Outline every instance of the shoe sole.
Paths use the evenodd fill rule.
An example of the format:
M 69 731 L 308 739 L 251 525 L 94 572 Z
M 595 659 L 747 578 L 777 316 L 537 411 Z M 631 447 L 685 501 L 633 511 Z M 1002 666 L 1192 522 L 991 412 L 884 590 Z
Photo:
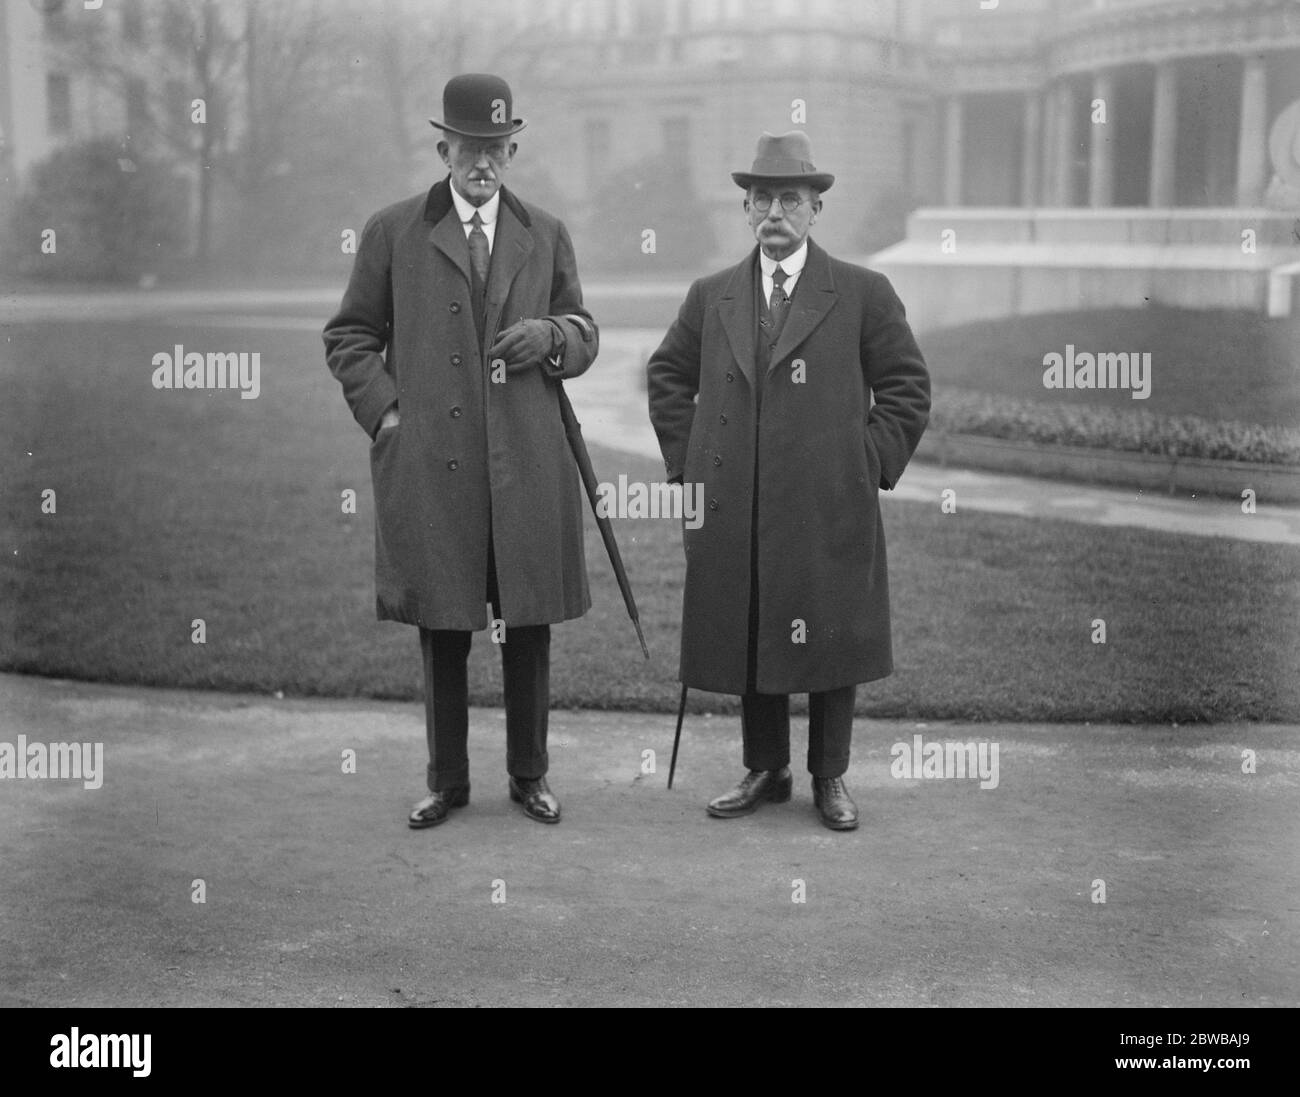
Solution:
M 557 824 L 562 816 L 558 813 L 554 816 L 544 816 L 532 813 L 524 806 L 524 814 L 529 818 L 535 821 L 546 824 Z M 513 786 L 509 786 L 509 795 L 512 802 L 522 805 L 524 804 L 523 797 L 517 792 Z
M 717 818 L 733 818 L 740 817 L 754 813 L 762 803 L 786 803 L 791 799 L 793 783 L 787 785 L 778 786 L 771 792 L 747 806 L 736 809 L 716 809 L 711 806 L 706 806 L 706 812 L 711 816 Z
M 448 813 L 436 819 L 428 820 L 408 816 L 408 828 L 413 829 L 426 829 L 443 824 L 450 816 L 450 809 Z M 463 807 L 469 805 L 469 790 L 463 790 L 463 795 L 459 795 L 450 803 L 450 808 Z
M 859 821 L 855 820 L 839 823 L 833 823 L 821 817 L 822 824 L 827 828 L 836 831 L 848 831 L 857 829 L 859 825 Z

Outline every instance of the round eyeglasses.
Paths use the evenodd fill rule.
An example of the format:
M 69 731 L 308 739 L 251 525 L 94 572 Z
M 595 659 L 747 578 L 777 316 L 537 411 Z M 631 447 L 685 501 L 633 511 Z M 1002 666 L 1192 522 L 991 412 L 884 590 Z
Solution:
M 792 212 L 809 200 L 801 198 L 796 194 L 788 193 L 780 196 L 780 205 L 783 210 L 788 213 Z M 760 212 L 765 213 L 769 211 L 773 203 L 773 196 L 765 194 L 758 194 L 750 199 L 751 205 Z

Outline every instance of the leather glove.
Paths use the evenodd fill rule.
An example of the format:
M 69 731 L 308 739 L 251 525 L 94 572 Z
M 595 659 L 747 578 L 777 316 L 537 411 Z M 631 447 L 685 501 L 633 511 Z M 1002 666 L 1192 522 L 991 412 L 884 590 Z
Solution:
M 544 319 L 522 319 L 498 335 L 488 354 L 489 362 L 502 358 L 508 372 L 515 372 L 538 364 L 553 353 L 555 327 Z

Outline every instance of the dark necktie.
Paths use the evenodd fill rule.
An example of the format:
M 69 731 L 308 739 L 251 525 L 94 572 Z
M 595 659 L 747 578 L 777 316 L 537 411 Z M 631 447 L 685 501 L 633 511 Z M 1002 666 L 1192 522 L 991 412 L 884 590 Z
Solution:
M 490 260 L 489 244 L 479 213 L 476 209 L 470 221 L 471 227 L 468 237 L 473 279 L 472 290 L 472 303 L 476 324 L 481 342 L 484 334 L 485 312 L 485 296 Z
M 769 310 L 774 329 L 779 330 L 789 299 L 783 288 L 785 282 L 788 276 L 778 263 L 773 273 L 773 288 L 769 304 Z

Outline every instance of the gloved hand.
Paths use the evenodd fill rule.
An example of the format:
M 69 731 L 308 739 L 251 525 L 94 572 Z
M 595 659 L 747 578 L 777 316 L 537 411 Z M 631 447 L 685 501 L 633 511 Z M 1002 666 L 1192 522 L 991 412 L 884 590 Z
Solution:
M 544 319 L 521 319 L 498 335 L 488 354 L 489 363 L 502 359 L 508 372 L 515 372 L 538 364 L 553 353 L 555 327 Z

